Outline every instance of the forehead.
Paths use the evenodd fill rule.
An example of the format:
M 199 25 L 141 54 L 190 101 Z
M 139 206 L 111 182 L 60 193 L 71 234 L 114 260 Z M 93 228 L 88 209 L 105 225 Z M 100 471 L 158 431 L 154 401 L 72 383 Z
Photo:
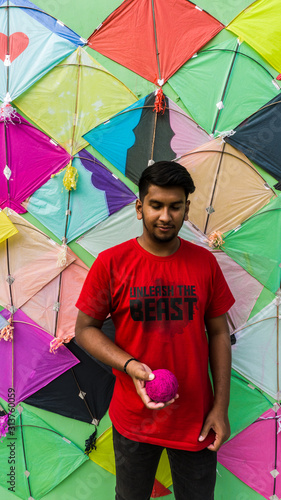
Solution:
M 144 196 L 144 201 L 148 202 L 152 200 L 167 204 L 185 202 L 186 200 L 185 192 L 183 188 L 179 186 L 173 186 L 165 187 L 153 185 L 150 185 L 147 193 L 145 197 Z

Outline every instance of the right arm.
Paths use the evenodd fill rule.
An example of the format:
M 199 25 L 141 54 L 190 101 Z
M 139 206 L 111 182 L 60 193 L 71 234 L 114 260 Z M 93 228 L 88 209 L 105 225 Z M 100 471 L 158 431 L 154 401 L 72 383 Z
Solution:
M 95 319 L 79 310 L 77 318 L 75 330 L 75 338 L 78 344 L 93 356 L 104 363 L 114 368 L 123 372 L 126 361 L 133 357 L 114 343 L 103 333 L 101 329 L 103 321 Z M 151 379 L 151 369 L 146 365 L 137 361 L 131 361 L 127 367 L 127 373 L 133 380 L 138 394 L 147 408 L 154 409 L 159 409 L 172 403 L 174 399 L 165 404 L 152 401 L 148 396 L 145 389 L 145 381 Z

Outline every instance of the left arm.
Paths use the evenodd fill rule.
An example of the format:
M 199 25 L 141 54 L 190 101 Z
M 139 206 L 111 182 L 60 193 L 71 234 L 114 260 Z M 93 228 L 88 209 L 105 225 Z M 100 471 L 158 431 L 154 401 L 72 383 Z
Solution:
M 224 315 L 206 320 L 206 324 L 209 340 L 210 365 L 213 379 L 214 391 L 214 403 L 212 408 L 207 416 L 202 429 L 199 441 L 203 441 L 207 436 L 211 428 L 215 433 L 215 441 L 207 448 L 213 451 L 217 451 L 220 447 L 230 436 L 230 427 L 228 417 L 228 410 L 230 391 L 231 359 L 231 345 L 229 331 L 226 316 Z

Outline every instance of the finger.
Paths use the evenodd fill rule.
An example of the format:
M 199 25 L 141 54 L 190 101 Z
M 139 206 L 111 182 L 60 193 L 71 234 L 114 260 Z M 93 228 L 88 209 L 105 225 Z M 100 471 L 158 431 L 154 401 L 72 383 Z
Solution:
M 147 403 L 146 407 L 147 406 L 149 409 L 153 409 L 155 410 L 164 408 L 164 403 L 158 402 L 158 403 L 151 400 Z
M 152 380 L 156 377 L 155 376 L 152 372 L 148 372 L 145 370 L 141 369 L 137 369 L 133 375 L 133 377 L 137 379 L 137 380 L 141 380 L 145 381 Z
M 166 402 L 161 402 L 154 401 L 149 398 L 150 400 L 149 404 L 148 402 L 148 407 L 151 408 L 156 409 L 160 409 L 168 406 L 175 402 L 176 397 Z
M 151 399 L 146 392 L 145 388 L 144 388 L 140 390 L 139 394 L 143 402 L 147 408 L 154 409 L 159 409 L 164 407 L 164 403 L 158 402 L 156 402 L 152 400 Z
M 218 440 L 215 439 L 215 441 L 207 447 L 210 451 L 218 451 L 218 450 L 220 447 L 222 443 Z
M 218 448 L 213 444 L 210 445 L 206 448 L 210 450 L 210 451 L 214 451 L 214 452 L 218 450 L 219 446 Z
M 204 441 L 208 435 L 211 428 L 211 426 L 205 424 L 202 429 L 199 437 L 198 440 L 200 442 Z

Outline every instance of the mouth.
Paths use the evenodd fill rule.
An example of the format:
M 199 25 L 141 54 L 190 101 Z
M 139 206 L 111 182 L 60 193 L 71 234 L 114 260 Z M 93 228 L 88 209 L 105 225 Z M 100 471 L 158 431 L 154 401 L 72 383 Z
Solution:
M 168 231 L 174 228 L 174 226 L 158 226 L 160 225 L 156 226 L 159 230 L 164 231 Z

